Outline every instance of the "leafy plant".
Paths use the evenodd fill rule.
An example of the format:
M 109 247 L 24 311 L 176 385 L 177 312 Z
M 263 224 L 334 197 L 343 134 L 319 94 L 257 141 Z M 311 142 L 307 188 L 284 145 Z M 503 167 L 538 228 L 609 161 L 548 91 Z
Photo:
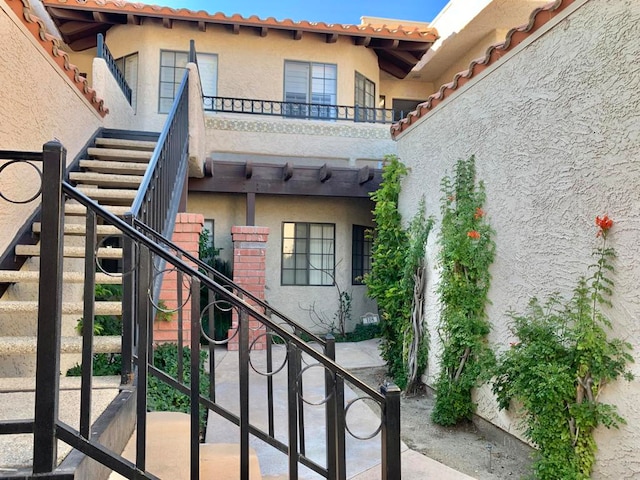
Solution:
M 122 368 L 121 355 L 119 354 L 98 353 L 93 355 L 93 376 L 120 376 Z M 66 375 L 70 377 L 77 376 L 81 376 L 82 368 L 80 364 L 77 364 L 67 370 Z
M 440 248 L 439 261 L 441 269 L 441 276 L 438 291 L 442 307 L 440 319 L 439 334 L 442 342 L 441 369 L 435 384 L 437 394 L 432 417 L 434 422 L 441 425 L 453 425 L 462 420 L 470 419 L 476 407 L 471 396 L 472 389 L 486 378 L 494 361 L 494 356 L 486 341 L 490 326 L 485 313 L 491 276 L 488 270 L 495 256 L 495 244 L 492 239 L 493 231 L 487 221 L 483 206 L 486 198 L 483 182 L 476 183 L 475 160 L 473 156 L 466 160 L 460 159 L 455 166 L 454 177 L 445 176 L 441 182 L 443 196 L 441 201 L 442 223 L 439 240 Z
M 593 252 L 597 262 L 591 266 L 594 272 L 590 278 L 581 277 L 570 299 L 565 302 L 556 294 L 542 304 L 535 298 L 531 299 L 527 313 L 520 315 L 512 314 L 512 331 L 518 340 L 500 357 L 493 386 L 500 408 L 507 409 L 515 399 L 524 415 L 525 435 L 540 449 L 534 467 L 536 478 L 543 480 L 589 478 L 595 461 L 596 444 L 592 433 L 600 424 L 610 429 L 624 423 L 615 406 L 603 403 L 598 399 L 605 386 L 620 377 L 631 380 L 632 376 L 625 366 L 633 360 L 629 352 L 631 345 L 618 339 L 607 339 L 606 329 L 611 327 L 610 321 L 602 314 L 601 305 L 611 306 L 610 299 L 614 282 L 606 275 L 613 271 L 614 250 L 606 245 L 609 230 L 614 223 L 606 216 L 595 218 L 602 244 Z
M 427 237 L 433 223 L 432 219 L 424 220 L 424 204 L 408 229 L 403 228 L 401 215 L 398 209 L 398 203 L 402 178 L 409 172 L 396 156 L 391 155 L 386 157 L 386 163 L 383 169 L 383 180 L 378 190 L 372 193 L 371 197 L 375 204 L 373 212 L 376 228 L 373 240 L 371 273 L 365 275 L 364 280 L 370 297 L 376 299 L 381 315 L 382 356 L 387 363 L 389 372 L 398 386 L 403 389 L 408 386 L 410 378 L 408 363 L 408 357 L 415 354 L 418 364 L 410 371 L 422 371 L 426 366 L 426 350 L 428 346 L 424 337 L 416 338 L 417 349 L 412 350 L 408 346 L 414 342 L 414 334 L 423 335 L 422 329 L 416 329 L 412 322 L 415 276 L 417 269 L 423 268 L 424 249 Z M 413 388 L 414 377 L 409 387 Z M 422 317 L 418 321 L 421 327 Z
M 170 411 L 190 413 L 190 400 L 188 396 L 176 390 L 172 387 L 150 375 L 148 379 L 147 411 Z M 154 366 L 178 381 L 178 345 L 169 343 L 165 343 L 155 346 L 154 351 Z M 200 351 L 199 367 L 201 373 L 199 381 L 200 394 L 208 395 L 209 389 L 209 376 L 204 373 L 204 363 L 206 359 L 206 351 Z M 190 366 L 191 351 L 188 347 L 184 347 L 182 353 L 184 369 L 184 377 L 181 382 L 188 386 L 190 382 Z M 206 420 L 206 408 L 200 406 L 200 422 L 202 427 Z

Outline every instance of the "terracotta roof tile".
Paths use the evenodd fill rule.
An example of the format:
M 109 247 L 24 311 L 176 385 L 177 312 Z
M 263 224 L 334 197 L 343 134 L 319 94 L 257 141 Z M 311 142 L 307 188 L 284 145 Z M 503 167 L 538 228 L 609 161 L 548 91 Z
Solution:
M 452 81 L 441 86 L 438 91 L 428 97 L 426 101 L 418 105 L 415 111 L 409 113 L 407 117 L 393 124 L 390 129 L 392 137 L 395 138 L 419 119 L 423 117 L 456 92 L 457 89 L 470 81 L 481 72 L 498 61 L 507 53 L 575 1 L 576 0 L 556 0 L 544 6 L 537 8 L 531 13 L 527 24 L 509 30 L 504 41 L 490 46 L 483 57 L 471 61 L 468 69 L 456 74 Z
M 177 9 L 140 3 L 133 3 L 120 0 L 43 0 L 43 4 L 47 7 L 57 7 L 84 10 L 119 13 L 129 13 L 142 16 L 170 18 L 175 20 L 198 21 L 221 24 L 236 24 L 242 26 L 267 27 L 277 29 L 296 29 L 318 33 L 333 33 L 347 35 L 364 36 L 368 35 L 383 38 L 413 41 L 434 42 L 438 38 L 436 30 L 413 27 L 409 28 L 389 28 L 385 26 L 365 25 L 329 24 L 323 22 L 313 22 L 305 20 L 296 22 L 290 19 L 278 20 L 273 17 L 262 19 L 255 15 L 244 17 L 239 14 L 227 15 L 221 12 L 210 14 L 203 10 L 195 11 L 184 8 Z
M 45 24 L 40 18 L 33 14 L 29 0 L 7 0 L 8 4 L 28 29 L 66 74 L 102 117 L 109 113 L 108 107 L 106 108 L 102 99 L 98 98 L 96 92 L 90 87 L 85 77 L 81 76 L 78 67 L 69 62 L 69 55 L 62 48 L 62 42 L 57 38 L 48 33 Z

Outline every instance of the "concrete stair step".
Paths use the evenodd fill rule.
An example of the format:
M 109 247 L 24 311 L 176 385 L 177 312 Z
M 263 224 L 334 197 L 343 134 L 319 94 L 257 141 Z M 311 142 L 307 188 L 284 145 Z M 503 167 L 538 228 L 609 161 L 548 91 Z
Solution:
M 148 163 L 124 162 L 93 160 L 82 160 L 78 163 L 81 168 L 101 173 L 120 174 L 143 175 L 146 171 L 148 167 Z
M 38 301 L 0 301 L 0 313 L 37 313 L 38 309 Z M 118 301 L 95 301 L 95 315 L 122 315 L 122 304 Z M 62 314 L 83 314 L 83 302 L 62 302 Z
M 158 142 L 152 141 L 132 140 L 117 138 L 103 138 L 101 137 L 96 139 L 95 144 L 98 146 L 105 148 L 136 150 L 154 150 Z
M 89 155 L 96 158 L 111 160 L 137 162 L 148 161 L 151 159 L 153 152 L 145 150 L 130 150 L 111 148 L 103 148 L 91 147 L 87 149 L 88 156 Z
M 75 216 L 86 216 L 86 207 L 80 204 L 76 203 L 66 203 L 64 211 L 66 215 Z M 130 206 L 112 205 L 101 205 L 104 209 L 108 211 L 114 215 L 122 217 L 128 212 L 130 211 Z
M 34 392 L 36 387 L 35 377 L 0 377 L 0 393 L 17 392 Z M 121 379 L 120 376 L 94 376 L 92 380 L 92 386 L 94 390 L 99 389 L 119 388 Z M 71 377 L 61 376 L 59 382 L 61 391 L 74 390 L 80 390 L 81 386 L 81 381 L 80 377 Z
M 12 336 L 5 337 L 0 337 L 0 356 L 36 353 L 37 339 L 33 336 L 24 337 Z M 119 353 L 121 348 L 121 336 L 94 336 L 93 347 L 95 353 Z M 61 353 L 82 353 L 82 337 L 78 336 L 69 337 L 65 336 L 61 338 Z
M 93 185 L 101 187 L 114 188 L 132 188 L 137 189 L 141 182 L 143 177 L 140 175 L 128 175 L 107 173 L 87 172 L 71 172 L 69 175 L 70 180 L 87 185 Z
M 0 283 L 39 283 L 39 271 L 22 271 L 0 270 Z M 96 284 L 122 284 L 122 277 L 109 275 L 102 273 L 96 273 L 95 280 Z M 63 272 L 63 283 L 84 283 L 84 272 Z
M 163 479 L 180 480 L 189 480 L 190 436 L 190 422 L 188 414 L 173 412 L 148 412 L 147 417 L 147 443 L 146 454 L 147 470 Z M 240 476 L 239 444 L 200 444 L 200 478 L 223 480 L 237 480 Z M 250 480 L 262 480 L 260 468 L 256 452 L 250 449 Z M 135 461 L 135 447 L 136 437 L 135 430 L 122 455 L 131 461 Z M 112 473 L 109 480 L 120 480 L 125 478 L 116 473 Z
M 123 255 L 123 248 L 104 247 L 102 248 L 98 248 L 97 257 L 104 259 L 121 259 Z M 18 256 L 40 256 L 40 245 L 17 245 L 15 248 L 15 254 Z M 64 246 L 63 253 L 64 257 L 71 258 L 84 258 L 85 254 L 85 250 L 84 247 L 68 247 Z
M 98 188 L 93 186 L 83 185 L 78 185 L 77 189 L 87 196 L 98 201 L 107 201 L 119 204 L 123 203 L 130 204 L 136 198 L 137 190 L 132 189 Z
M 65 223 L 64 228 L 64 233 L 68 235 L 79 235 L 84 236 L 86 233 L 86 224 L 73 224 Z M 110 225 L 97 225 L 97 234 L 100 236 L 107 236 L 120 235 L 121 231 L 117 227 Z M 41 222 L 37 222 L 33 224 L 32 231 L 37 234 L 41 233 Z

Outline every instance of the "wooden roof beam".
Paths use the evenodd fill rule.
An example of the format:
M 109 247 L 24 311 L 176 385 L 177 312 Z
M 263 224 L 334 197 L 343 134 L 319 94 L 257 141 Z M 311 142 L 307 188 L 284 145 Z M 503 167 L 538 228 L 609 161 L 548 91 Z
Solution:
M 323 164 L 319 171 L 319 179 L 321 183 L 323 183 L 330 179 L 332 175 L 332 171 L 330 167 L 325 163 L 326 164 Z
M 283 170 L 282 177 L 285 182 L 289 181 L 292 178 L 293 174 L 293 165 L 290 163 L 286 163 L 282 168 Z
M 358 174 L 358 181 L 359 185 L 362 185 L 370 181 L 374 178 L 374 173 L 372 169 L 367 165 L 366 165 L 359 169 Z

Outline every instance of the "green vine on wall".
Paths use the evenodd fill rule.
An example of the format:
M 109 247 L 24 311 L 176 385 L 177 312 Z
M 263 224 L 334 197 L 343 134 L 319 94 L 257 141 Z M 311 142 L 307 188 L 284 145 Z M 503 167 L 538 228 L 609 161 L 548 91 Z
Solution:
M 373 241 L 371 274 L 366 274 L 364 280 L 370 297 L 376 299 L 381 315 L 382 356 L 387 363 L 389 372 L 398 386 L 402 389 L 414 390 L 419 382 L 419 377 L 426 367 L 428 343 L 422 324 L 422 304 L 416 309 L 418 313 L 414 314 L 414 290 L 417 272 L 424 268 L 424 248 L 434 220 L 425 218 L 424 201 L 408 228 L 402 227 L 402 218 L 398 208 L 398 202 L 402 180 L 408 173 L 407 168 L 394 155 L 388 155 L 383 170 L 383 180 L 378 190 L 370 196 L 376 205 L 373 211 L 376 229 Z
M 621 376 L 628 380 L 633 378 L 625 366 L 633 360 L 629 353 L 631 345 L 618 339 L 608 340 L 605 328 L 612 326 L 602 312 L 602 305 L 610 307 L 613 282 L 607 275 L 613 270 L 611 263 L 615 255 L 614 250 L 607 246 L 608 233 L 614 222 L 605 216 L 595 218 L 602 244 L 594 252 L 596 262 L 591 267 L 594 273 L 589 279 L 580 278 L 571 298 L 564 305 L 556 293 L 543 305 L 534 297 L 525 315 L 512 315 L 513 322 L 512 331 L 518 340 L 500 357 L 493 387 L 501 409 L 509 408 L 512 399 L 518 401 L 524 415 L 525 435 L 540 449 L 533 469 L 537 479 L 544 480 L 589 479 L 595 460 L 596 444 L 592 434 L 598 426 L 617 427 L 624 422 L 614 405 L 602 403 L 599 398 L 604 387 Z
M 442 223 L 439 240 L 441 277 L 438 289 L 441 305 L 439 333 L 442 342 L 441 369 L 435 384 L 437 395 L 432 416 L 434 422 L 441 425 L 453 425 L 464 419 L 470 419 L 475 409 L 471 394 L 473 388 L 486 379 L 494 362 L 493 353 L 486 342 L 490 327 L 485 312 L 490 281 L 489 268 L 493 261 L 495 253 L 495 244 L 492 238 L 494 232 L 488 223 L 483 208 L 485 197 L 484 185 L 480 181 L 476 187 L 475 160 L 473 156 L 466 160 L 459 160 L 455 166 L 454 177 L 445 176 L 441 183 L 443 196 L 441 201 Z

